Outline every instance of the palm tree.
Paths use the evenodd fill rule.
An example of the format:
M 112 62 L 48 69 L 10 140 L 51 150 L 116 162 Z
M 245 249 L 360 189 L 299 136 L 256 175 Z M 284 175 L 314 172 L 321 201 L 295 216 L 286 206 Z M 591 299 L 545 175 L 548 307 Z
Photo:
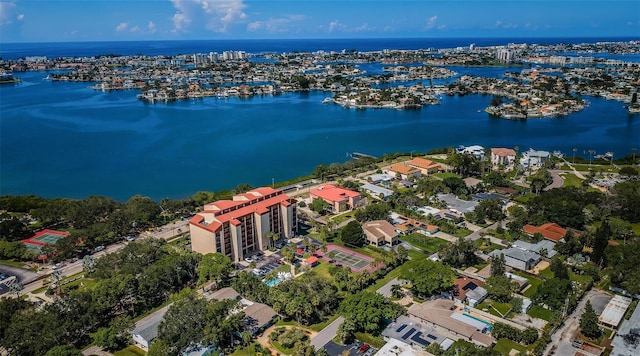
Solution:
M 637 164 L 635 162 L 635 156 L 637 149 L 636 147 L 632 147 L 631 150 L 632 150 L 633 158 L 633 165 Z
M 267 238 L 269 242 L 271 242 L 274 246 L 275 244 L 275 242 L 279 239 L 279 235 L 273 231 L 269 231 L 266 235 Z
M 403 294 L 402 293 L 402 288 L 399 284 L 395 284 L 391 286 L 391 293 L 394 298 L 401 298 Z
M 591 165 L 592 161 L 592 157 L 595 152 L 595 150 L 593 149 L 589 149 L 588 151 L 590 156 L 589 157 L 589 165 Z
M 241 333 L 243 343 L 248 349 L 249 355 L 251 355 L 251 347 L 250 343 L 251 343 L 253 337 L 252 336 L 250 333 L 245 331 Z
M 572 149 L 573 153 L 573 156 L 572 163 L 576 164 L 575 163 L 575 156 L 577 149 L 578 148 L 574 148 Z

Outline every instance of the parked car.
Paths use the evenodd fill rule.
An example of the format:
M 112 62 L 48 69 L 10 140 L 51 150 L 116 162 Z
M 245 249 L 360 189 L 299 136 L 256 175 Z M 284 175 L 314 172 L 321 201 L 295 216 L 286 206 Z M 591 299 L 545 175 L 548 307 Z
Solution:
M 97 246 L 94 250 L 94 252 L 97 252 L 105 250 L 106 248 L 105 246 L 101 245 L 102 246 Z
M 359 349 L 359 353 L 364 353 L 370 349 L 370 345 L 368 344 L 363 344 Z
M 245 257 L 244 260 L 249 263 L 253 262 L 253 258 L 251 257 Z

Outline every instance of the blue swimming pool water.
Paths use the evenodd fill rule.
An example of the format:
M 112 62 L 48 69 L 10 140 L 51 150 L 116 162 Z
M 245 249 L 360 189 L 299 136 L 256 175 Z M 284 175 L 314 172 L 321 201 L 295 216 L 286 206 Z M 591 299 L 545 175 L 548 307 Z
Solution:
M 466 313 L 464 313 L 464 315 L 470 318 L 474 319 L 483 323 L 487 325 L 487 329 L 489 332 L 492 331 L 493 325 L 490 323 L 482 319 L 478 318 Z
M 282 281 L 282 279 L 278 277 L 266 282 L 265 282 L 267 286 L 272 287 L 276 285 Z

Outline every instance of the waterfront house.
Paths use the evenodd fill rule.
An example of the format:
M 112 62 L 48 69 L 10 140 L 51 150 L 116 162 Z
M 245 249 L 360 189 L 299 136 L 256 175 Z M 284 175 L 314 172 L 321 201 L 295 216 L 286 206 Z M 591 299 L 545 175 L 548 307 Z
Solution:
M 390 196 L 394 194 L 394 191 L 377 185 L 371 184 L 365 184 L 360 188 L 364 191 L 370 194 L 374 197 L 383 200 L 385 200 Z
M 405 162 L 401 163 L 397 163 L 392 165 L 387 169 L 387 173 L 393 175 L 402 179 L 407 180 L 414 177 L 421 177 L 421 171 L 417 168 L 409 165 Z
M 511 167 L 514 163 L 516 158 L 516 154 L 515 150 L 508 148 L 491 148 L 491 161 L 493 166 L 496 167 L 503 165 L 506 167 Z
M 416 157 L 406 163 L 408 166 L 413 167 L 421 171 L 422 175 L 428 175 L 433 173 L 437 173 L 439 171 L 443 169 L 440 164 L 424 158 Z

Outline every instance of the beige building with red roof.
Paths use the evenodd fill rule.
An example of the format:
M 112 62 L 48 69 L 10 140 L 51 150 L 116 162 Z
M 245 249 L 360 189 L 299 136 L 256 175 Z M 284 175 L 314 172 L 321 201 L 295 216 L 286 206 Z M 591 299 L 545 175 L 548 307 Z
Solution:
M 368 243 L 375 246 L 384 246 L 382 245 L 392 246 L 396 245 L 399 241 L 398 237 L 398 233 L 395 228 L 392 224 L 385 220 L 373 220 L 375 221 L 370 221 L 363 224 L 362 228 Z
M 254 251 L 265 250 L 273 243 L 266 235 L 272 231 L 281 237 L 288 238 L 294 236 L 297 229 L 296 218 L 296 201 L 281 191 L 266 186 L 233 196 L 232 200 L 221 200 L 204 205 L 204 210 L 196 214 L 189 223 L 193 251 L 204 254 L 217 252 L 230 257 L 232 261 L 238 262 Z
M 491 148 L 491 161 L 494 167 L 495 166 L 503 165 L 508 167 L 514 164 L 516 158 L 516 154 L 515 150 L 507 148 Z
M 330 204 L 334 213 L 350 210 L 358 206 L 362 198 L 360 193 L 338 187 L 331 184 L 324 184 L 310 191 L 310 196 L 312 200 L 318 199 L 319 198 Z
M 433 173 L 437 173 L 438 171 L 442 170 L 442 166 L 438 163 L 424 158 L 416 157 L 406 163 L 408 166 L 413 167 L 419 170 L 424 175 L 428 175 Z
M 523 227 L 523 231 L 527 234 L 532 236 L 536 233 L 541 233 L 544 238 L 553 242 L 557 242 L 563 238 L 568 231 L 559 225 L 555 223 L 547 223 L 540 226 L 535 226 L 527 224 Z M 580 237 L 579 233 L 574 232 L 574 237 Z
M 399 175 L 401 179 L 407 180 L 413 177 L 417 177 L 421 176 L 421 171 L 417 168 L 409 165 L 405 162 L 400 162 L 402 163 L 397 163 L 390 166 L 387 170 L 387 174 L 395 176 Z

